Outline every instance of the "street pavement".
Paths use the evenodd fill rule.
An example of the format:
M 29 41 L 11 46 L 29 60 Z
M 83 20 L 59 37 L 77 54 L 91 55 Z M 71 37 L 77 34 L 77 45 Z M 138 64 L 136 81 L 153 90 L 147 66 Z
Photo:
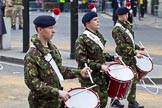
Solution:
M 159 90 L 162 90 L 161 84 L 162 84 L 162 54 L 162 44 L 161 37 L 158 36 L 160 36 L 162 32 L 160 31 L 162 28 L 162 19 L 157 17 L 156 17 L 146 14 L 144 19 L 142 20 L 138 20 L 138 18 L 134 18 L 134 30 L 137 31 L 137 35 L 138 35 L 144 31 L 146 31 L 148 37 L 144 39 L 140 37 L 137 37 L 137 40 L 142 40 L 146 46 L 146 48 L 150 48 L 151 50 L 148 49 L 151 56 L 155 62 L 153 65 L 153 70 L 147 74 L 155 83 L 159 85 Z M 62 54 L 63 65 L 66 66 L 73 68 L 77 68 L 77 64 L 75 60 L 76 59 L 70 59 L 70 14 L 68 13 L 62 13 L 56 25 L 56 31 L 55 35 L 52 40 L 60 50 L 61 56 Z M 23 41 L 22 34 L 22 30 L 13 30 L 7 31 L 11 34 L 9 38 L 11 39 L 11 47 L 6 49 L 0 50 L 0 60 L 5 62 L 23 65 L 23 59 L 25 55 L 26 54 L 22 52 L 23 47 L 22 39 Z M 111 52 L 109 53 L 114 54 L 114 51 L 115 45 L 112 38 L 110 38 L 112 27 L 113 29 L 113 23 L 111 19 L 111 15 L 107 14 L 99 13 L 100 23 L 101 26 L 100 31 L 105 35 L 108 42 L 108 48 L 106 45 L 106 51 Z M 141 90 L 141 86 L 139 84 L 138 87 L 138 95 L 137 99 L 148 108 L 162 108 L 162 100 L 161 102 L 162 97 L 161 93 L 158 95 L 149 94 L 146 90 Z M 36 33 L 34 26 L 32 23 L 33 20 L 36 16 L 46 14 L 50 15 L 52 13 L 44 12 L 30 12 L 30 36 L 31 36 Z M 78 29 L 79 27 L 79 33 L 77 34 L 81 34 L 84 29 L 83 25 L 81 23 L 81 17 L 82 17 L 84 13 L 79 13 L 79 24 Z M 20 108 L 17 106 L 13 107 L 11 103 L 10 107 L 5 107 L 5 103 L 3 108 Z M 11 27 L 10 23 L 6 23 L 6 28 Z M 155 88 L 154 86 L 150 85 L 148 86 L 151 88 Z M 151 83 L 146 79 L 145 81 L 149 84 Z M 126 104 L 126 100 L 122 102 Z M 159 38 L 155 39 L 156 35 Z M 24 106 L 27 104 L 25 102 Z M 24 107 L 22 108 L 28 108 L 26 107 L 28 106 Z M 153 33 L 150 31 L 153 30 Z M 144 40 L 149 39 L 146 41 Z M 149 28 L 148 30 L 146 29 Z

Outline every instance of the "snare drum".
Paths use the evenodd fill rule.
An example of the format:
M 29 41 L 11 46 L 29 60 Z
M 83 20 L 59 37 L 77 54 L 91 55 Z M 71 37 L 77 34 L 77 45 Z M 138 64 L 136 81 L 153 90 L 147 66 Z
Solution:
M 136 65 L 138 73 L 138 79 L 139 81 L 143 79 L 148 73 L 148 72 L 152 71 L 153 67 L 153 64 L 151 59 L 147 56 L 143 54 L 142 53 L 143 57 L 144 58 L 137 58 L 135 55 L 136 61 Z
M 131 83 L 131 82 L 134 78 L 134 73 L 132 69 L 130 67 L 122 65 L 117 63 L 114 63 L 109 65 L 109 69 L 110 71 L 108 73 L 109 80 L 108 89 L 108 96 L 113 98 L 116 97 L 120 99 L 126 98 L 127 92 L 128 94 L 129 87 Z
M 72 97 L 65 102 L 65 108 L 99 108 L 100 102 L 100 101 L 99 97 L 97 93 L 91 89 L 85 90 L 85 88 L 73 88 L 75 89 L 71 89 L 69 92 Z M 77 93 L 79 92 L 81 92 L 81 93 Z M 85 91 L 83 92 L 80 91 Z M 77 95 L 74 95 L 75 94 Z

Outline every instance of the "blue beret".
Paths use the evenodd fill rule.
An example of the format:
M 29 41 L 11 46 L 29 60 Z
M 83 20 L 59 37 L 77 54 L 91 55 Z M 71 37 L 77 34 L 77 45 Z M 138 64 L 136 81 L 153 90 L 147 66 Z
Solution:
M 56 22 L 54 17 L 47 15 L 42 15 L 37 17 L 36 17 L 34 21 L 33 22 L 36 26 L 43 27 L 48 27 L 54 25 Z
M 84 25 L 87 21 L 88 22 L 95 17 L 97 17 L 98 16 L 96 12 L 88 12 L 83 16 L 82 21 L 82 22 Z
M 129 11 L 130 10 L 125 7 L 121 7 L 116 10 L 116 15 L 123 15 L 129 12 Z

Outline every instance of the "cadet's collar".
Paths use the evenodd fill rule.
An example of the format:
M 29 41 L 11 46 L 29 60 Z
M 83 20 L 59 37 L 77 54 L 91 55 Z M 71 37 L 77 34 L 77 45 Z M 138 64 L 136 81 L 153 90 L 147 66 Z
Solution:
M 119 23 L 123 25 L 125 23 L 122 21 L 118 20 Z
M 87 30 L 97 36 L 98 36 L 99 33 L 97 29 L 96 32 L 96 33 L 91 32 L 88 28 L 84 29 Z
M 118 20 L 118 21 L 121 25 L 125 27 L 127 24 L 126 20 L 125 22 Z
M 44 47 L 41 43 L 36 33 L 33 37 L 32 35 L 31 42 L 33 42 L 33 43 L 40 52 L 44 55 L 48 54 L 48 53 L 52 52 L 53 46 L 52 48 L 51 42 L 48 42 L 48 44 L 49 48 Z

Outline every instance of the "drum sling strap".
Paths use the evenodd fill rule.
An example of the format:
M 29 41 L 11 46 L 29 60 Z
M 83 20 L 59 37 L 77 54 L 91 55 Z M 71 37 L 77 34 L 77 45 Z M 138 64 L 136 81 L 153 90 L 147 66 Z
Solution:
M 104 46 L 98 37 L 99 36 L 97 36 L 94 34 L 87 30 L 86 29 L 83 33 L 83 34 L 87 34 L 85 35 L 92 40 L 97 44 L 99 45 L 102 50 L 104 50 Z
M 48 53 L 48 54 L 44 56 L 45 60 L 50 63 L 50 64 L 54 70 L 56 74 L 60 81 L 64 81 L 64 79 L 56 63 L 53 59 L 50 53 Z M 36 48 L 36 46 L 34 45 L 30 46 Z
M 116 27 L 117 26 L 121 28 L 130 38 L 133 44 L 134 49 L 135 47 L 135 43 L 133 37 L 133 36 L 128 29 L 124 28 L 120 23 L 116 23 L 115 26 Z
M 56 73 L 56 74 L 58 77 L 60 81 L 64 81 L 64 79 L 56 63 L 53 59 L 50 53 L 48 53 L 48 54 L 44 56 L 45 60 L 50 63 L 52 67 Z

